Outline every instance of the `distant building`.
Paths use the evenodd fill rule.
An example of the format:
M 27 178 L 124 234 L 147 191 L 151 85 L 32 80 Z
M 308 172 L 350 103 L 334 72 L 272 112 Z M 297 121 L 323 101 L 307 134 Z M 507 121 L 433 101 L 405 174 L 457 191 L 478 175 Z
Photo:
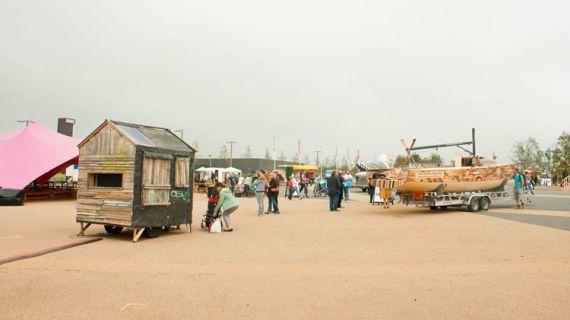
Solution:
M 242 170 L 244 175 L 254 174 L 257 169 L 272 170 L 274 165 L 274 161 L 266 159 L 258 158 L 232 158 L 232 167 Z M 211 164 L 209 158 L 197 158 L 195 162 L 194 168 L 196 169 L 202 167 L 215 167 L 226 168 L 230 166 L 230 159 L 215 158 L 211 158 Z M 295 162 L 276 160 L 275 164 L 277 169 L 281 165 L 295 165 L 299 163 Z

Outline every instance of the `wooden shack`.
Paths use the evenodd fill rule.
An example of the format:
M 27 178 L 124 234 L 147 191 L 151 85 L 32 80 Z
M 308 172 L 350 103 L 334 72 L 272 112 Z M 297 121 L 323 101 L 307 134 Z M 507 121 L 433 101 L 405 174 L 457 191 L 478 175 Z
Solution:
M 81 224 L 80 236 L 91 224 L 103 224 L 108 233 L 119 233 L 124 228 L 133 229 L 133 241 L 137 241 L 143 233 L 150 237 L 157 237 L 162 229 L 174 226 L 186 225 L 189 232 L 192 220 L 192 196 L 193 166 L 195 150 L 168 129 L 107 120 L 79 144 L 79 177 L 77 185 L 77 210 L 76 221 Z

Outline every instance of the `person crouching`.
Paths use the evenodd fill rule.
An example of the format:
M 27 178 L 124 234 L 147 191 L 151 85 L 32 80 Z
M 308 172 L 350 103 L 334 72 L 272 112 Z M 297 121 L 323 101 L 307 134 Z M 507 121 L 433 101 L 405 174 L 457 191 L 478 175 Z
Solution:
M 216 191 L 220 194 L 219 201 L 214 210 L 214 217 L 217 217 L 219 214 L 219 210 L 223 208 L 223 217 L 225 228 L 223 231 L 229 232 L 233 231 L 232 221 L 230 215 L 232 213 L 236 211 L 239 207 L 239 203 L 237 199 L 233 195 L 230 189 L 220 182 L 217 182 L 215 186 Z

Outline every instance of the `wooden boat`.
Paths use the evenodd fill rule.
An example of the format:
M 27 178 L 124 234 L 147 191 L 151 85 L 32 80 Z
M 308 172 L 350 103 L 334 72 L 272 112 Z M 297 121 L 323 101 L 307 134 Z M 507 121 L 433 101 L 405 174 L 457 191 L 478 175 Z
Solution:
M 516 164 L 504 164 L 502 165 L 479 166 L 473 167 L 452 167 L 420 168 L 408 169 L 407 176 L 404 174 L 405 182 L 395 188 L 401 191 L 414 192 L 433 192 L 437 191 L 449 193 L 454 192 L 469 192 L 493 190 L 501 187 L 515 174 Z

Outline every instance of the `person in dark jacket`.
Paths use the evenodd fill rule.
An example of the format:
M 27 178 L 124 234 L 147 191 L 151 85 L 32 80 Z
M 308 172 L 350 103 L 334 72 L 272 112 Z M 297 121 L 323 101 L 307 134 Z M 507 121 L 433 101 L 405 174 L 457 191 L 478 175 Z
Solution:
M 338 199 L 341 188 L 341 186 L 339 178 L 336 171 L 332 171 L 330 178 L 327 181 L 327 187 L 329 198 L 329 202 L 330 210 L 331 212 L 335 212 L 339 211 L 337 207 L 338 203 Z
M 277 176 L 269 172 L 268 177 L 269 183 L 267 195 L 269 200 L 268 211 L 265 213 L 268 214 L 272 212 L 276 214 L 280 213 L 278 206 L 279 185 L 280 183 Z
M 340 171 L 337 175 L 338 178 L 340 183 L 340 188 L 339 192 L 337 208 L 342 208 L 341 204 L 343 199 L 343 197 L 344 191 L 343 193 L 344 188 L 344 184 L 345 182 L 342 171 Z

